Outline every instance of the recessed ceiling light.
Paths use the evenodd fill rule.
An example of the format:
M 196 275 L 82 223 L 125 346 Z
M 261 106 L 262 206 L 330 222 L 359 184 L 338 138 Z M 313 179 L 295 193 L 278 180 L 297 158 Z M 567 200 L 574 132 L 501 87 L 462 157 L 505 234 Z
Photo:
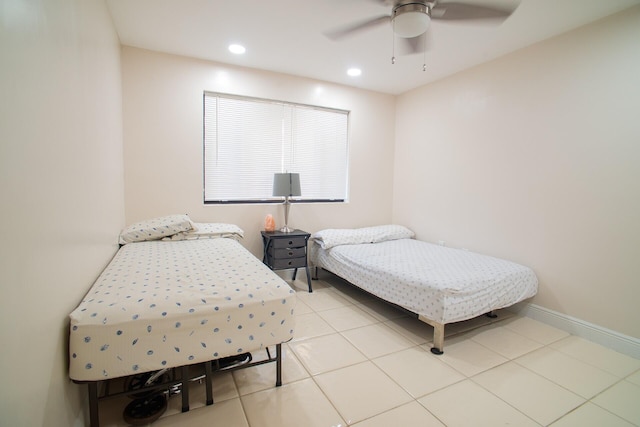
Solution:
M 228 48 L 230 52 L 234 53 L 235 54 L 243 54 L 246 52 L 246 48 L 244 46 L 237 44 L 230 44 Z
M 347 73 L 348 75 L 353 77 L 360 76 L 362 72 L 361 69 L 357 68 L 351 68 L 347 70 Z

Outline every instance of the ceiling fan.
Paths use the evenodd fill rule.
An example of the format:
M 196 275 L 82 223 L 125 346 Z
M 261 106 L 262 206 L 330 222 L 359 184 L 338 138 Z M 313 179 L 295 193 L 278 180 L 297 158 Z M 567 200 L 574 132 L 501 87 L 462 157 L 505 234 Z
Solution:
M 515 10 L 519 4 L 499 7 L 460 2 L 416 0 L 369 0 L 392 6 L 391 14 L 379 16 L 332 30 L 324 33 L 329 38 L 333 40 L 339 40 L 364 30 L 391 22 L 394 34 L 405 40 L 409 53 L 420 52 L 420 39 L 428 30 L 431 20 L 454 21 L 489 20 L 502 21 L 509 17 Z

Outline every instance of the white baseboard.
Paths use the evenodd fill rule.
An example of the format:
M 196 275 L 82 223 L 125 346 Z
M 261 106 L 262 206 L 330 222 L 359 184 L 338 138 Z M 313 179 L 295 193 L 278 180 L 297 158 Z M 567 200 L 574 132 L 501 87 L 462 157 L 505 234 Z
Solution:
M 594 324 L 533 304 L 518 304 L 512 307 L 512 311 L 520 315 L 534 319 L 572 334 L 596 343 L 621 353 L 640 359 L 640 340 Z

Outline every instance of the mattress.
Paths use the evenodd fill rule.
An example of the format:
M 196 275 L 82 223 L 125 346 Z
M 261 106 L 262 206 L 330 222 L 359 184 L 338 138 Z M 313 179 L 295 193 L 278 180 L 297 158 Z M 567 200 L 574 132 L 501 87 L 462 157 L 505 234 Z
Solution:
M 210 239 L 171 241 L 146 241 L 127 244 L 120 249 L 78 306 L 70 315 L 70 378 L 79 381 L 97 381 L 166 368 L 192 364 L 257 350 L 290 340 L 293 336 L 294 323 L 295 291 L 233 238 Z
M 493 310 L 507 307 L 537 294 L 538 281 L 535 273 L 530 268 L 508 261 L 459 249 L 445 247 L 409 238 L 374 243 L 354 244 L 341 244 L 325 249 L 315 240 L 310 249 L 311 264 L 328 270 L 369 292 L 377 296 L 436 322 L 443 324 L 470 319 Z

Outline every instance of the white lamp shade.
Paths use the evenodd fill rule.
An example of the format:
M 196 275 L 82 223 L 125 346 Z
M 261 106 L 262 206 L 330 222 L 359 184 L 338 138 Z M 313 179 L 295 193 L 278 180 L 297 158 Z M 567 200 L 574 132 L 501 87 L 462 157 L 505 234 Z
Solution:
M 422 5 L 410 4 L 398 7 L 394 10 L 393 19 L 393 30 L 399 37 L 408 38 L 412 38 L 421 35 L 428 29 L 431 19 L 426 8 Z
M 274 173 L 273 190 L 273 196 L 286 197 L 297 196 L 301 195 L 300 179 L 298 173 Z

